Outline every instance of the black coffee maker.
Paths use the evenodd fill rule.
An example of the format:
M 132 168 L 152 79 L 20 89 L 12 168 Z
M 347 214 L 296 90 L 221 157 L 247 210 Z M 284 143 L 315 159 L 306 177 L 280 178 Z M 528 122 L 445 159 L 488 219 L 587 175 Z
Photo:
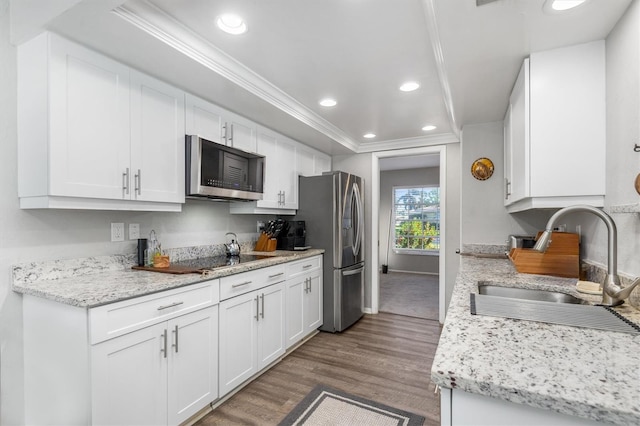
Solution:
M 277 249 L 282 250 L 294 250 L 297 248 L 305 247 L 306 232 L 305 221 L 298 221 L 295 220 L 291 221 L 287 221 L 283 231 L 277 236 Z

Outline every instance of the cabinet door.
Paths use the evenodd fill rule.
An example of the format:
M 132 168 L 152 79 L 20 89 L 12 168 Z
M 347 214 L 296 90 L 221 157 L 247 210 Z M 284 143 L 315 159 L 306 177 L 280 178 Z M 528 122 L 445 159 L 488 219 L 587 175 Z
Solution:
M 515 84 L 510 99 L 510 136 L 509 140 L 510 144 L 510 172 L 511 178 L 509 204 L 513 202 L 518 201 L 530 195 L 530 164 L 529 101 L 529 60 L 525 59 Z
M 314 175 L 321 175 L 325 172 L 331 171 L 331 157 L 324 154 L 320 153 L 315 156 L 314 163 Z
M 151 77 L 131 70 L 131 149 L 132 157 L 131 166 L 132 198 L 144 201 L 174 202 L 183 203 L 185 199 L 184 171 L 185 133 L 184 92 Z
M 123 189 L 128 183 L 126 174 L 130 163 L 129 142 L 129 68 L 76 44 L 51 34 L 50 43 L 49 130 L 50 140 L 49 157 L 50 179 L 49 195 L 112 199 L 127 199 L 131 196 Z M 32 95 L 47 97 L 46 93 Z
M 167 424 L 167 361 L 165 349 L 165 322 L 92 346 L 92 408 L 93 414 L 92 423 L 96 425 L 152 425 Z
M 204 138 L 218 143 L 225 144 L 223 132 L 224 121 L 223 116 L 225 110 L 215 105 L 187 93 L 185 97 L 186 119 L 186 135 L 198 135 Z
M 283 355 L 285 351 L 285 324 L 284 320 L 285 314 L 285 287 L 284 282 L 264 288 L 259 291 L 260 313 L 258 321 L 258 370 L 263 368 Z
M 257 335 L 257 321 L 259 305 L 259 299 L 256 292 L 252 292 L 223 301 L 220 305 L 219 378 L 219 394 L 223 396 L 257 372 L 257 349 L 256 345 Z
M 252 122 L 238 115 L 227 113 L 226 127 L 226 135 L 227 145 L 249 152 L 257 152 L 257 126 Z
M 291 140 L 284 138 L 279 138 L 277 144 L 276 155 L 278 160 L 279 182 L 280 189 L 282 192 L 282 196 L 281 208 L 288 209 L 298 209 L 298 176 L 296 171 L 297 167 L 296 162 L 296 150 L 295 143 Z
M 512 201 L 511 190 L 513 178 L 512 171 L 512 134 L 511 136 L 512 128 L 511 124 L 512 118 L 511 116 L 512 112 L 510 103 L 504 118 L 503 134 L 504 142 L 504 180 L 503 185 L 504 194 L 503 201 L 505 206 L 509 205 Z
M 286 281 L 286 324 L 285 328 L 286 336 L 286 348 L 290 347 L 302 339 L 305 329 L 303 317 L 303 313 L 306 293 L 306 284 L 304 276 L 297 276 Z
M 196 413 L 210 402 L 218 398 L 218 306 L 214 306 L 168 321 L 167 328 L 169 339 L 168 394 L 168 423 L 177 425 L 183 422 Z
M 280 163 L 277 157 L 277 140 L 275 134 L 259 127 L 257 139 L 257 147 L 258 153 L 266 157 L 264 186 L 263 193 L 263 199 L 257 202 L 257 207 L 270 208 L 280 208 L 280 191 L 279 173 Z
M 322 296 L 323 292 L 321 271 L 319 270 L 309 276 L 309 282 L 307 286 L 308 290 L 305 292 L 304 309 L 304 325 L 305 329 L 304 334 L 305 336 L 314 331 L 323 324 L 323 300 Z
M 315 169 L 314 162 L 315 156 L 313 152 L 308 149 L 298 146 L 296 150 L 296 164 L 297 174 L 300 176 L 315 176 Z

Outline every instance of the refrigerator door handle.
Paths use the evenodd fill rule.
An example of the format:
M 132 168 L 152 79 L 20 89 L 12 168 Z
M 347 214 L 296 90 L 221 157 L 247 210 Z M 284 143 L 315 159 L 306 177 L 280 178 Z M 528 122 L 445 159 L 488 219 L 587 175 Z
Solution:
M 362 231 L 364 225 L 364 221 L 362 215 L 362 204 L 360 196 L 360 189 L 358 184 L 354 182 L 353 187 L 354 202 L 355 202 L 357 216 L 356 221 L 356 232 L 354 238 L 354 242 L 353 249 L 354 255 L 358 255 L 360 251 L 361 247 Z
M 353 270 L 345 271 L 343 271 L 342 274 L 344 276 L 348 276 L 355 275 L 360 273 L 364 270 L 364 266 L 361 267 Z

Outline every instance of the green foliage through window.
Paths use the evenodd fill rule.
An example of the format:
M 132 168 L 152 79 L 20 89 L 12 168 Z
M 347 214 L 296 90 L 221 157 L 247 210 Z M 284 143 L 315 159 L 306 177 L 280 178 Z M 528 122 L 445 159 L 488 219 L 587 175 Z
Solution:
M 399 249 L 430 250 L 439 250 L 440 246 L 440 196 L 438 187 L 396 187 L 393 189 L 394 195 L 394 248 Z

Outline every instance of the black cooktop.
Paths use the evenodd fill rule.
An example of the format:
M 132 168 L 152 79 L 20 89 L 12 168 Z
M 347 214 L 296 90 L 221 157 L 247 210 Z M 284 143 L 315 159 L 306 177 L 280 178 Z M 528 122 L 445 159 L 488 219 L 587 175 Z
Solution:
M 240 254 L 240 256 L 221 256 L 201 258 L 180 261 L 171 263 L 174 265 L 184 266 L 202 270 L 209 270 L 221 267 L 234 265 L 267 258 L 271 256 L 256 255 L 244 254 Z

